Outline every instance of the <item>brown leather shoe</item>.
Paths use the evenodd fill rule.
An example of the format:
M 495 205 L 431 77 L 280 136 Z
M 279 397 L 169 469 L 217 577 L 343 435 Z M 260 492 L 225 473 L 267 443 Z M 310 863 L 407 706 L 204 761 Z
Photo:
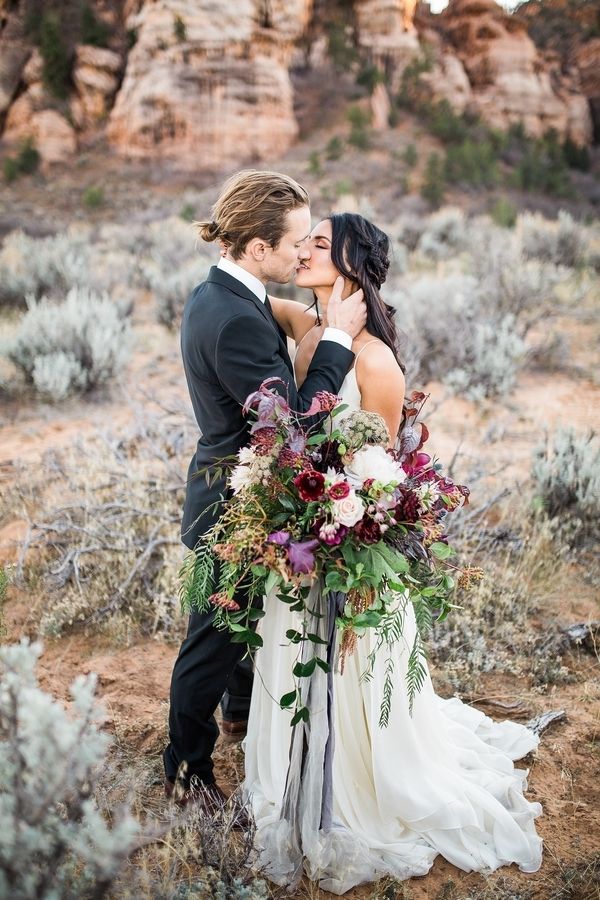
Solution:
M 242 741 L 246 737 L 248 722 L 247 720 L 235 721 L 231 721 L 223 719 L 220 724 L 220 728 L 223 741 L 227 743 L 233 743 Z
M 222 816 L 225 821 L 232 819 L 232 828 L 243 830 L 248 829 L 250 825 L 250 818 L 244 807 L 236 800 L 231 801 L 216 782 L 207 784 L 197 781 L 186 789 L 181 788 L 168 779 L 165 779 L 164 788 L 166 797 L 182 808 L 191 809 L 195 812 L 212 819 Z

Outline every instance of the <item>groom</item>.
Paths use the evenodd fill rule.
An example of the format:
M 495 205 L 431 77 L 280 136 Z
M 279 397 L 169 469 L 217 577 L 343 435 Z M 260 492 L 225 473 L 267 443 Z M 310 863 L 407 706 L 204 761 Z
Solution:
M 207 480 L 208 467 L 233 454 L 249 442 L 249 426 L 241 410 L 246 399 L 267 377 L 279 377 L 287 387 L 291 409 L 306 411 L 318 390 L 337 394 L 354 357 L 350 344 L 366 323 L 366 310 L 361 290 L 341 303 L 341 293 L 335 290 L 328 307 L 328 322 L 301 389 L 296 389 L 286 338 L 273 317 L 265 288 L 266 282 L 287 283 L 300 263 L 310 265 L 310 248 L 307 240 L 311 225 L 307 192 L 290 177 L 272 172 L 242 171 L 228 180 L 214 206 L 212 221 L 200 225 L 200 236 L 207 241 L 218 241 L 223 249 L 218 265 L 210 269 L 207 279 L 194 290 L 186 304 L 180 331 L 183 362 L 192 404 L 201 435 L 189 467 L 182 528 L 182 540 L 191 550 L 220 515 L 219 497 L 227 493 L 225 478 Z M 240 662 L 246 646 L 231 642 L 229 632 L 215 629 L 212 612 L 191 612 L 187 634 L 174 666 L 171 685 L 169 725 L 170 742 L 164 753 L 166 796 L 173 796 L 176 779 L 182 789 L 181 803 L 191 799 L 213 814 L 227 799 L 214 780 L 211 756 L 219 731 L 213 715 L 222 698 L 224 734 L 234 738 L 243 736 L 249 709 L 252 679 L 251 667 Z M 247 604 L 247 597 L 235 596 L 238 603 Z

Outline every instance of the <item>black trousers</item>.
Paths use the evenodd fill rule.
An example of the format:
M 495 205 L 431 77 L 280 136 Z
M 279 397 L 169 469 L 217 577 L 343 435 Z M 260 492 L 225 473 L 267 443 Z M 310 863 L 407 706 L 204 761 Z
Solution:
M 170 742 L 163 753 L 166 778 L 174 781 L 181 763 L 187 762 L 186 782 L 194 775 L 206 783 L 214 782 L 212 754 L 219 730 L 213 714 L 221 701 L 224 718 L 233 721 L 248 719 L 253 677 L 252 662 L 249 658 L 242 660 L 247 648 L 246 644 L 232 643 L 229 631 L 219 631 L 213 625 L 214 611 L 202 613 L 191 612 L 187 635 L 182 643 L 172 674 L 170 694 L 169 733 Z M 247 602 L 247 598 L 236 596 L 237 603 Z

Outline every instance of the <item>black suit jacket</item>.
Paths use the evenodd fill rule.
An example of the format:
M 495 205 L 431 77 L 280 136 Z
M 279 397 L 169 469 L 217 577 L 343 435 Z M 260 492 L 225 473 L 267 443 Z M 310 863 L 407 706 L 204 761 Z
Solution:
M 317 391 L 324 390 L 337 394 L 355 355 L 341 345 L 331 341 L 320 341 L 301 389 L 296 390 L 292 363 L 288 353 L 285 335 L 261 300 L 239 281 L 215 266 L 210 269 L 207 279 L 194 290 L 185 305 L 181 329 L 181 347 L 184 367 L 194 412 L 201 434 L 189 467 L 182 526 L 182 539 L 189 548 L 195 547 L 200 536 L 212 526 L 220 514 L 220 507 L 209 508 L 228 491 L 223 477 L 207 483 L 206 472 L 221 459 L 236 453 L 249 442 L 249 420 L 242 415 L 242 407 L 247 397 L 268 377 L 277 376 L 287 384 L 292 410 L 306 411 Z

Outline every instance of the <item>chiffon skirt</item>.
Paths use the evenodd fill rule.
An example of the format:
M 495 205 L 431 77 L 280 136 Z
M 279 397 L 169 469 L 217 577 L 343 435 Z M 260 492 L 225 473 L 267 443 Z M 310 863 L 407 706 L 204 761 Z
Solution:
M 405 679 L 408 658 L 416 627 L 411 604 L 406 604 L 403 642 L 393 646 L 393 690 L 388 727 L 378 726 L 388 652 L 385 647 L 377 656 L 370 680 L 361 679 L 376 639 L 370 629 L 357 642 L 356 653 L 346 659 L 344 674 L 334 673 L 333 827 L 320 828 L 323 747 L 328 735 L 325 693 L 311 710 L 308 776 L 299 794 L 301 869 L 324 889 L 340 895 L 358 884 L 389 876 L 399 880 L 427 874 L 437 854 L 464 871 L 488 872 L 515 862 L 523 872 L 535 872 L 541 864 L 542 843 L 533 823 L 542 806 L 525 798 L 527 772 L 512 764 L 537 747 L 538 737 L 524 726 L 509 721 L 498 723 L 457 699 L 442 699 L 435 694 L 428 673 L 410 714 Z M 258 652 L 245 752 L 245 790 L 255 816 L 258 865 L 277 884 L 292 886 L 299 878 L 297 853 L 288 821 L 280 816 L 289 763 L 291 711 L 279 708 L 279 699 L 294 688 L 291 671 L 298 656 L 298 645 L 290 645 L 285 637 L 286 629 L 298 627 L 299 617 L 273 595 L 265 597 L 265 617 L 259 622 L 264 645 Z

